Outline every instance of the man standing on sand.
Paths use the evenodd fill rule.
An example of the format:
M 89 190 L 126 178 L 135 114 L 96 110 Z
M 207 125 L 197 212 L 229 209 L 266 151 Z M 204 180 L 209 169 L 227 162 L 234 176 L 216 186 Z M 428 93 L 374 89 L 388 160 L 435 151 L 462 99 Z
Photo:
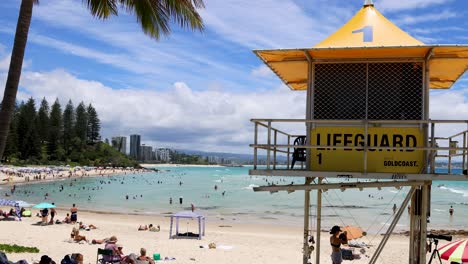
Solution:
M 453 216 L 454 211 L 453 206 L 450 206 L 449 212 L 450 216 Z
M 77 209 L 75 204 L 72 205 L 74 206 L 70 209 L 71 215 L 71 223 L 74 224 L 77 222 L 77 213 L 78 209 Z
M 55 208 L 51 208 L 50 212 L 51 218 L 49 224 L 54 224 L 54 218 L 56 214 L 56 212 Z M 55 203 L 52 203 L 52 205 L 55 205 Z

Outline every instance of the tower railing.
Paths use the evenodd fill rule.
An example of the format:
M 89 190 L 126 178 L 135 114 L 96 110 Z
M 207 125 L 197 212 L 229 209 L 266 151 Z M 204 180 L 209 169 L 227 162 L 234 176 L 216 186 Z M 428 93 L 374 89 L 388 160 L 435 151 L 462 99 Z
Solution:
M 309 160 L 296 167 L 291 169 L 292 154 L 298 146 L 293 144 L 294 139 L 300 136 L 307 137 L 306 144 L 299 147 L 307 150 L 309 154 L 312 149 L 325 148 L 356 150 L 363 151 L 364 160 L 375 150 L 388 150 L 425 151 L 425 170 L 420 174 L 437 174 L 436 167 L 446 166 L 448 174 L 460 174 L 460 172 L 453 173 L 454 167 L 456 163 L 461 163 L 461 169 L 465 175 L 468 162 L 468 120 L 343 120 L 318 120 L 296 119 L 250 119 L 254 124 L 254 144 L 249 145 L 254 150 L 253 170 L 314 171 L 309 166 Z M 423 145 L 418 147 L 369 146 L 367 141 L 368 137 L 368 130 L 372 127 L 419 127 L 425 133 Z M 363 144 L 356 146 L 341 146 L 321 144 L 317 145 L 311 144 L 309 129 L 320 126 L 353 127 L 361 127 L 365 133 Z M 455 125 L 459 132 L 449 136 L 442 134 L 449 134 L 442 128 Z M 367 171 L 367 163 L 364 161 L 364 172 Z M 287 132 L 288 128 L 294 128 L 292 132 Z M 297 125 L 302 125 L 302 129 Z

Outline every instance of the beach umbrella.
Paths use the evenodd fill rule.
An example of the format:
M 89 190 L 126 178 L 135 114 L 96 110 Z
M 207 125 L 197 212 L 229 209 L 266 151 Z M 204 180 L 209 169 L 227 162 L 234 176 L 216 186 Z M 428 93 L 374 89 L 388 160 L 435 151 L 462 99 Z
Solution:
M 351 226 L 347 226 L 343 228 L 342 231 L 346 231 L 347 233 L 347 239 L 350 240 L 360 238 L 366 235 L 366 231 L 365 233 L 360 227 Z
M 32 207 L 32 205 L 25 201 L 19 200 L 17 201 L 15 202 L 17 202 L 19 207 Z
M 461 240 L 452 242 L 442 246 L 438 249 L 441 257 L 442 259 L 447 260 L 451 262 L 462 263 L 468 263 L 468 240 L 464 239 L 466 240 Z
M 35 208 L 41 209 L 48 208 L 56 208 L 56 206 L 49 203 L 42 203 L 38 204 L 32 207 Z

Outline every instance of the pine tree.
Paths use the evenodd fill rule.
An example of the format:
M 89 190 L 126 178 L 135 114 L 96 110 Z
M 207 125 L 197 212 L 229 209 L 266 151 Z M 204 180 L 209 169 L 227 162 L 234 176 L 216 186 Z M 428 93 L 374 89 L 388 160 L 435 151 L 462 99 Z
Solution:
M 63 129 L 62 128 L 62 113 L 61 106 L 57 98 L 52 106 L 50 114 L 49 138 L 47 148 L 49 156 L 50 154 L 50 159 L 53 160 L 62 159 L 61 155 L 63 151 L 62 142 Z
M 36 127 L 37 123 L 37 116 L 34 99 L 30 98 L 26 104 L 22 104 L 19 109 L 18 122 L 17 130 L 18 138 L 19 157 L 24 160 L 32 158 L 38 158 L 40 155 L 40 141 L 37 129 Z
M 71 153 L 72 141 L 74 137 L 75 115 L 73 104 L 71 100 L 69 100 L 67 104 L 63 113 L 63 146 L 66 153 L 69 154 Z
M 87 139 L 88 119 L 88 115 L 85 104 L 82 102 L 77 106 L 76 111 L 76 115 L 75 132 L 75 136 L 79 138 L 83 144 L 84 143 L 85 143 Z
M 46 97 L 44 97 L 41 102 L 40 109 L 39 107 L 38 113 L 37 124 L 38 132 L 41 143 L 42 144 L 44 144 L 49 138 L 48 131 L 49 133 L 49 117 L 50 111 L 49 104 L 45 98 Z
M 88 124 L 87 137 L 88 143 L 95 143 L 99 142 L 100 138 L 100 121 L 97 113 L 93 106 L 90 104 L 87 109 L 88 117 Z

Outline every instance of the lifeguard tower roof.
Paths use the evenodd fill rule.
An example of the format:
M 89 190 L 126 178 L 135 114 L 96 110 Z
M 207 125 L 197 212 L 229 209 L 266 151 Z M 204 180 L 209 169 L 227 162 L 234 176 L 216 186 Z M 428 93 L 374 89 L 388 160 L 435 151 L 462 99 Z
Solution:
M 399 28 L 383 16 L 374 6 L 371 1 L 366 1 L 363 7 L 343 26 L 323 41 L 311 48 L 293 49 L 259 50 L 254 51 L 282 80 L 286 84 L 293 90 L 306 90 L 308 79 L 308 59 L 315 61 L 339 59 L 356 60 L 389 59 L 393 58 L 422 59 L 429 58 L 430 78 L 430 89 L 449 89 L 463 75 L 468 68 L 468 45 L 426 45 Z

